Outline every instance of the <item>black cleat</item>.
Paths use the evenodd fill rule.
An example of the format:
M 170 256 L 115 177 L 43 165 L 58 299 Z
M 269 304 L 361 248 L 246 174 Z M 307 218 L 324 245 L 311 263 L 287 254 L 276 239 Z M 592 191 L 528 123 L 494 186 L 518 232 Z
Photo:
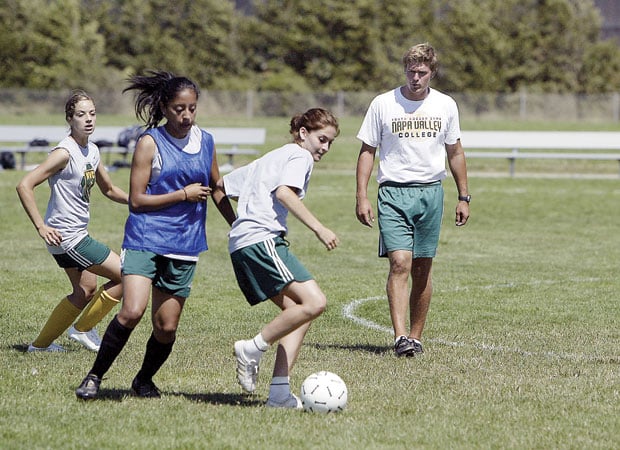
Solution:
M 84 379 L 80 385 L 75 391 L 76 395 L 79 399 L 88 400 L 92 400 L 96 398 L 98 394 L 100 386 L 102 380 L 94 374 L 89 373 Z
M 156 385 L 150 380 L 145 382 L 135 377 L 132 383 L 132 391 L 135 396 L 145 398 L 160 398 L 161 396 L 160 392 Z
M 399 357 L 405 356 L 409 357 L 414 356 L 416 352 L 414 342 L 405 336 L 400 336 L 394 345 L 394 351 L 396 356 Z
M 412 344 L 414 348 L 414 353 L 419 354 L 425 353 L 424 352 L 423 347 L 421 342 L 415 339 L 411 339 L 411 337 L 409 340 Z

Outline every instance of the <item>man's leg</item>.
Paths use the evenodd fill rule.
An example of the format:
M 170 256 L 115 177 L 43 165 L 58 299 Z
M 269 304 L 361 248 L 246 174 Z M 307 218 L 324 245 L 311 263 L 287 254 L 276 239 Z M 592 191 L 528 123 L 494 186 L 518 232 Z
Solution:
M 409 337 L 420 341 L 425 324 L 427 315 L 430 305 L 432 293 L 432 258 L 414 258 L 411 269 L 411 273 L 413 281 L 409 303 L 410 311 L 410 330 Z
M 407 322 L 410 299 L 408 279 L 412 269 L 412 252 L 403 250 L 396 250 L 388 253 L 390 268 L 386 286 L 391 318 L 393 326 L 395 338 L 408 335 L 407 328 Z

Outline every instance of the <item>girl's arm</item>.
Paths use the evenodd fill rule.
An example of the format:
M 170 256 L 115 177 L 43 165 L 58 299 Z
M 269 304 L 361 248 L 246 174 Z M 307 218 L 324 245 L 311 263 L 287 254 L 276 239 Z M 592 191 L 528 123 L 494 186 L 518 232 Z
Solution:
M 111 200 L 123 204 L 128 204 L 129 198 L 128 194 L 118 186 L 114 185 L 104 165 L 100 163 L 98 166 L 96 173 L 96 181 L 99 188 L 104 195 Z
M 51 152 L 44 162 L 31 171 L 26 174 L 19 183 L 16 188 L 18 196 L 26 213 L 38 232 L 40 237 L 49 245 L 59 245 L 62 240 L 60 233 L 55 229 L 46 225 L 38 209 L 34 193 L 34 188 L 41 184 L 54 174 L 63 169 L 69 161 L 69 153 L 64 149 L 60 148 Z
M 210 182 L 211 194 L 214 203 L 221 214 L 230 226 L 236 219 L 236 215 L 228 197 L 226 195 L 224 188 L 223 178 L 220 175 L 219 170 L 219 166 L 217 162 L 216 154 L 214 149 L 213 157 L 212 161 Z
M 294 216 L 315 233 L 317 237 L 326 247 L 329 250 L 335 249 L 340 244 L 338 237 L 329 229 L 323 226 L 319 220 L 310 212 L 299 198 L 294 189 L 288 186 L 279 186 L 275 192 L 276 197 Z
M 131 210 L 137 212 L 152 211 L 164 208 L 173 204 L 185 201 L 196 202 L 205 201 L 210 194 L 211 188 L 200 183 L 194 183 L 176 191 L 170 192 L 165 194 L 151 195 L 146 193 L 148 184 L 150 180 L 153 160 L 156 150 L 156 144 L 152 137 L 148 135 L 144 135 L 137 143 L 132 159 L 130 179 L 129 205 Z

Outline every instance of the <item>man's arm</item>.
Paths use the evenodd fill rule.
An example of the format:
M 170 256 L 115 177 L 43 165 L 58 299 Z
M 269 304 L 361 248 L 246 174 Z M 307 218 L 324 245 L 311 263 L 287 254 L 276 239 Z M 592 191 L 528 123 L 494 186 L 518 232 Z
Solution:
M 359 153 L 356 171 L 356 181 L 357 185 L 356 194 L 356 216 L 361 223 L 367 226 L 372 227 L 375 217 L 367 194 L 368 184 L 373 170 L 376 151 L 376 147 L 363 143 Z
M 459 197 L 464 197 L 469 195 L 466 162 L 465 154 L 460 139 L 454 144 L 445 144 L 449 166 L 454 179 Z M 459 200 L 457 204 L 456 210 L 455 225 L 460 226 L 465 225 L 469 217 L 469 202 Z

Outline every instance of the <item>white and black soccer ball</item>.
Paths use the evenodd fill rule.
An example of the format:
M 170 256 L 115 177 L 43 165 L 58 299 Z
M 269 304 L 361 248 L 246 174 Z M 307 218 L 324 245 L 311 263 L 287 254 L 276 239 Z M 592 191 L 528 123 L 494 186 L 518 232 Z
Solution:
M 336 374 L 326 371 L 321 371 L 312 374 L 306 378 L 301 387 L 301 399 L 304 410 L 310 412 L 314 412 L 326 414 L 340 412 L 347 406 L 348 392 L 347 387 L 344 381 Z

